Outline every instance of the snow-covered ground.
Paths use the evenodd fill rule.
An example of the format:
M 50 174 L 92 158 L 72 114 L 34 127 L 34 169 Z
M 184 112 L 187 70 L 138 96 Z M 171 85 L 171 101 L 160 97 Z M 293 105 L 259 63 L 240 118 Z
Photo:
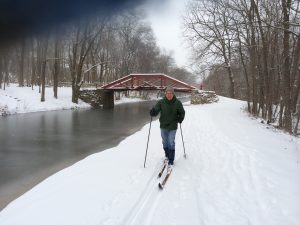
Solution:
M 54 98 L 53 89 L 52 87 L 47 87 L 45 90 L 45 102 L 41 102 L 41 96 L 38 86 L 34 86 L 34 90 L 30 87 L 18 87 L 17 84 L 12 84 L 5 89 L 7 90 L 0 89 L 0 114 L 10 114 L 23 113 L 43 111 L 56 110 L 69 109 L 86 108 L 90 107 L 90 105 L 79 100 L 79 104 L 71 103 L 71 95 L 72 91 L 70 87 L 60 87 L 58 90 L 58 99 Z
M 149 124 L 123 141 L 116 147 L 88 157 L 48 178 L 0 211 L 0 225 L 7 225 L 54 225 L 156 225 L 293 225 L 300 225 L 300 144 L 299 139 L 261 124 L 257 120 L 249 118 L 243 111 L 244 102 L 220 97 L 220 102 L 206 105 L 196 105 L 184 104 L 186 115 L 182 128 L 188 159 L 183 158 L 183 147 L 179 129 L 176 138 L 176 158 L 174 170 L 164 190 L 159 190 L 157 176 L 163 157 L 158 120 L 152 123 L 146 168 L 143 167 Z

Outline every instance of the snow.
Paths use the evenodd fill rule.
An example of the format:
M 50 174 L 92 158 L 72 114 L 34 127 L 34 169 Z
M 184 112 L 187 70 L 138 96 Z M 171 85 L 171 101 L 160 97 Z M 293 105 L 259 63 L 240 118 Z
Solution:
M 127 97 L 123 97 L 119 100 L 115 100 L 115 105 L 127 103 L 139 102 L 144 101 L 146 101 L 140 98 L 134 97 L 125 98 Z
M 6 90 L 0 89 L 0 115 L 8 115 L 20 113 L 26 113 L 43 111 L 58 110 L 73 109 L 90 108 L 91 106 L 79 99 L 79 103 L 77 104 L 71 102 L 72 97 L 72 91 L 71 87 L 58 87 L 58 99 L 54 98 L 53 89 L 52 87 L 47 87 L 45 90 L 45 102 L 41 102 L 41 95 L 38 86 L 34 86 L 34 90 L 30 87 L 20 87 L 16 84 L 9 84 L 11 85 L 6 87 Z M 129 98 L 123 97 L 119 100 L 115 100 L 115 104 L 120 104 L 134 102 L 143 101 L 138 98 Z
M 176 148 L 175 167 L 163 191 L 159 190 L 157 176 L 163 160 L 163 154 L 158 120 L 152 121 L 146 169 L 143 167 L 149 124 L 145 125 L 141 130 L 127 138 L 115 147 L 88 157 L 46 179 L 41 183 L 11 203 L 0 212 L 0 225 L 28 224 L 33 225 L 100 225 L 195 225 L 300 225 L 300 139 L 270 128 L 266 125 L 258 123 L 257 119 L 251 119 L 243 110 L 245 102 L 220 97 L 220 102 L 204 105 L 191 105 L 185 102 L 186 118 L 182 124 L 182 129 L 187 158 L 183 157 L 183 145 L 179 129 L 176 135 Z
M 45 102 L 41 102 L 41 96 L 38 86 L 34 86 L 33 91 L 31 87 L 18 87 L 17 84 L 9 84 L 11 85 L 6 87 L 6 90 L 0 89 L 0 115 L 3 114 L 7 115 L 8 114 L 26 113 L 33 112 L 54 110 L 71 109 L 85 108 L 89 108 L 90 105 L 79 100 L 79 104 L 72 103 L 71 100 L 72 91 L 71 87 L 62 87 L 58 88 L 58 99 L 54 98 L 53 88 L 47 87 L 45 90 Z

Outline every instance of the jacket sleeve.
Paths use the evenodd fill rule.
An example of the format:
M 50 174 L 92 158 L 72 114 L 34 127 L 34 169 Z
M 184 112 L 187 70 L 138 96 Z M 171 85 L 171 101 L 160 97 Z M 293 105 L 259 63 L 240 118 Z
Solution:
M 154 117 L 155 116 L 156 116 L 160 113 L 161 109 L 161 101 L 158 101 L 154 107 L 155 113 Z
M 185 111 L 181 102 L 179 101 L 177 112 L 177 114 L 178 120 L 183 121 L 185 117 Z

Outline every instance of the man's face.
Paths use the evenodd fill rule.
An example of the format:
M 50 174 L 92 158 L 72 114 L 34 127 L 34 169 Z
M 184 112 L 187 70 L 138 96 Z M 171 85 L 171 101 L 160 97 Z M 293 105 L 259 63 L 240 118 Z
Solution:
M 165 93 L 166 97 L 169 101 L 172 100 L 174 95 L 173 92 L 169 91 L 168 91 Z

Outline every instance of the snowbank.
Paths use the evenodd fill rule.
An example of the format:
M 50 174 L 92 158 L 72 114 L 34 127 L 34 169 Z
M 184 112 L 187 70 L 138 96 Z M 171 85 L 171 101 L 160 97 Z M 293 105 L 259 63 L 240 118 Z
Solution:
M 15 84 L 12 84 L 8 87 L 6 87 L 6 90 L 0 89 L 0 115 L 2 114 L 6 115 L 20 113 L 36 112 L 41 111 L 58 110 L 69 109 L 88 108 L 91 106 L 83 102 L 84 101 L 79 100 L 79 104 L 72 103 L 71 99 L 72 91 L 70 87 L 62 87 L 58 89 L 58 99 L 54 98 L 53 93 L 53 88 L 47 87 L 45 91 L 45 102 L 40 102 L 41 96 L 39 92 L 38 86 L 34 86 L 34 90 L 30 87 L 19 87 Z

